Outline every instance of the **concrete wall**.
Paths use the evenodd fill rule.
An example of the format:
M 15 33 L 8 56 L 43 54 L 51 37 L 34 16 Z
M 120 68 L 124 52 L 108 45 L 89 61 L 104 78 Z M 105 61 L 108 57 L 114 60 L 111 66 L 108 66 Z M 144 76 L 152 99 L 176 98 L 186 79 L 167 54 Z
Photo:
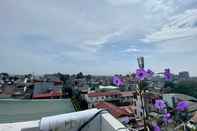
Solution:
M 53 116 L 52 115 L 53 119 L 46 118 L 45 122 L 43 126 L 45 127 L 43 131 L 48 131 L 48 129 L 51 129 L 57 131 L 65 131 L 65 129 L 66 128 L 66 130 L 67 131 L 77 131 L 81 125 L 89 119 L 91 118 L 86 116 L 88 112 L 92 117 L 91 113 L 95 111 L 97 112 L 99 110 L 93 109 L 92 110 L 88 110 L 84 112 L 85 111 L 73 113 L 63 114 L 63 116 Z M 115 118 L 110 114 L 107 112 L 102 112 L 102 113 L 98 115 L 89 123 L 81 130 L 84 131 L 128 131 L 130 130 L 126 129 L 124 125 L 123 125 Z M 18 123 L 7 123 L 7 125 L 1 126 L 1 123 L 0 126 L 0 131 L 40 131 L 41 126 L 40 125 L 41 122 L 39 120 L 37 121 L 33 121 Z M 63 125 L 61 122 L 59 118 L 61 118 L 65 116 L 65 114 L 68 118 L 63 121 Z M 76 121 L 81 122 L 77 124 Z M 65 123 L 67 123 L 66 127 L 65 126 Z M 68 117 L 68 114 L 72 114 L 70 115 Z
M 102 114 L 101 124 L 102 122 L 101 126 L 102 130 L 100 131 L 118 131 L 116 130 L 121 131 L 130 131 L 122 124 L 110 114 L 108 113 L 104 114 Z

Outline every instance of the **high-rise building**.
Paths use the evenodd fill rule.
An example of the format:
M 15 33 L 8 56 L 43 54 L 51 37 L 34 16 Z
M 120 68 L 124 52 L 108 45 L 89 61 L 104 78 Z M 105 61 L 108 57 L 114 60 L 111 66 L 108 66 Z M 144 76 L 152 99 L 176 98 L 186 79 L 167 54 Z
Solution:
M 179 80 L 188 80 L 190 78 L 189 73 L 190 72 L 184 71 L 181 72 L 180 71 L 178 76 Z

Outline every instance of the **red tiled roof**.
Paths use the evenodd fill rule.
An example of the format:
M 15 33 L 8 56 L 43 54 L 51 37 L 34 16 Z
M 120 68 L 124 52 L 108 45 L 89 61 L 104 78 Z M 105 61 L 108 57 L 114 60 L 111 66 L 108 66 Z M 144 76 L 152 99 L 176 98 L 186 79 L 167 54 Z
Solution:
M 121 106 L 120 108 L 124 110 L 125 110 L 130 114 L 134 113 L 133 108 L 134 110 L 134 107 L 130 105 L 131 106 Z
M 124 109 L 122 109 L 112 104 L 105 102 L 99 102 L 101 103 L 97 103 L 96 106 L 96 107 L 100 109 L 100 108 L 109 110 L 112 115 L 117 118 L 124 116 L 128 116 L 131 114 Z
M 89 97 L 93 97 L 104 96 L 112 96 L 116 95 L 125 97 L 129 96 L 133 96 L 135 92 L 128 91 L 130 92 L 93 92 L 88 94 Z
M 48 82 L 52 82 L 56 85 L 63 84 L 63 81 L 59 80 L 52 80 L 54 81 L 50 81 Z M 45 81 L 41 80 L 35 80 L 34 78 L 33 83 L 41 83 Z
M 59 85 L 63 84 L 63 81 L 59 80 L 58 80 L 51 81 L 55 84 L 53 85 Z
M 117 95 L 120 96 L 121 95 L 120 92 L 92 92 L 94 93 L 90 93 L 86 94 L 90 97 L 94 97 L 103 96 L 113 96 Z
M 62 96 L 63 94 L 61 92 L 53 91 L 52 92 L 39 94 L 35 95 L 33 95 L 33 99 L 46 98 L 53 97 Z
M 125 97 L 129 96 L 133 96 L 134 92 L 128 91 L 126 92 L 120 92 L 121 94 L 121 96 Z

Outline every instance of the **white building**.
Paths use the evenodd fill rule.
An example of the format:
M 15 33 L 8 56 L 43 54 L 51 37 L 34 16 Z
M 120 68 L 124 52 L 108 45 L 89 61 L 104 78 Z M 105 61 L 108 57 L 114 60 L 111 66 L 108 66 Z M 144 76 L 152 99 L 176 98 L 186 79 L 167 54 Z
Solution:
M 189 72 L 185 71 L 181 71 L 183 72 L 179 72 L 178 78 L 180 79 L 178 80 L 188 80 L 190 77 Z
M 96 104 L 100 102 L 106 101 L 107 102 L 114 102 L 127 103 L 128 105 L 132 105 L 134 107 L 135 115 L 137 118 L 141 118 L 143 114 L 142 105 L 140 100 L 140 96 L 135 92 L 91 92 L 93 93 L 89 93 L 85 95 L 85 99 L 87 102 L 88 103 L 88 107 L 89 109 L 92 108 L 96 107 Z
M 134 109 L 136 118 L 137 118 L 141 119 L 143 116 L 143 112 L 141 100 L 139 95 L 136 93 L 134 96 L 133 102 L 134 104 Z M 144 104 L 144 99 L 143 102 Z
M 133 102 L 133 92 L 92 92 L 85 95 L 85 100 L 86 100 L 88 104 L 88 108 L 94 108 L 98 102 L 106 101 L 109 102 L 123 102 L 121 103 L 126 102 L 124 103 L 129 102 L 127 103 L 132 104 Z

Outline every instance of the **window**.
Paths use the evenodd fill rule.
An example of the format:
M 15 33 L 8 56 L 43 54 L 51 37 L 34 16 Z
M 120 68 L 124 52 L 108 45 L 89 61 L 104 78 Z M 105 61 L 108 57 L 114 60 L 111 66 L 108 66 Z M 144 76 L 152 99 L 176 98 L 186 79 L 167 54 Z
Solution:
M 135 109 L 134 111 L 137 116 L 137 110 Z
M 137 95 L 134 95 L 134 99 L 137 99 Z
M 141 111 L 140 114 L 141 118 L 143 115 L 143 113 Z

